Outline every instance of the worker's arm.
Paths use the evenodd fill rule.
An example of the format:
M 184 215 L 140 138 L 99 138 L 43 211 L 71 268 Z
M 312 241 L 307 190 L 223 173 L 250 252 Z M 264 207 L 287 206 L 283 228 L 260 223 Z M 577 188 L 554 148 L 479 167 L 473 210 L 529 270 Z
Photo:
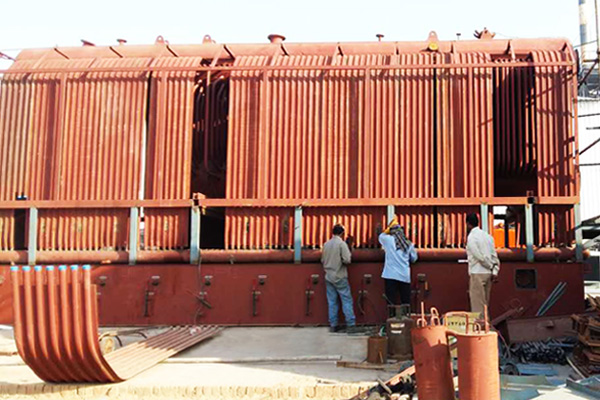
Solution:
M 415 263 L 418 259 L 418 255 L 417 253 L 414 245 L 411 245 L 409 250 L 410 262 L 411 263 Z
M 350 264 L 351 262 L 351 253 L 347 243 L 346 242 L 342 242 L 340 246 L 341 248 L 341 256 L 343 264 Z
M 387 240 L 391 237 L 389 234 L 385 233 L 381 233 L 378 238 L 379 242 L 383 248 L 385 251 L 386 249 L 386 244 Z
M 490 234 L 489 238 L 490 252 L 490 263 L 492 266 L 492 273 L 496 275 L 499 273 L 500 265 L 500 261 L 495 247 L 495 243 L 493 238 Z

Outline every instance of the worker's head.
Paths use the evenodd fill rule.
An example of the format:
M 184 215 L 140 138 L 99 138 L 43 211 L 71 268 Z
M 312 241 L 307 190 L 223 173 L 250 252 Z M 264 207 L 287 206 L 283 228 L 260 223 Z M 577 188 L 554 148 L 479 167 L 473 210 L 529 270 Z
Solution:
M 467 231 L 469 232 L 474 228 L 479 226 L 479 219 L 476 213 L 471 213 L 467 215 L 466 219 Z
M 340 224 L 336 224 L 335 226 L 334 224 L 332 231 L 333 235 L 340 236 L 341 238 L 344 234 L 345 230 L 344 226 Z

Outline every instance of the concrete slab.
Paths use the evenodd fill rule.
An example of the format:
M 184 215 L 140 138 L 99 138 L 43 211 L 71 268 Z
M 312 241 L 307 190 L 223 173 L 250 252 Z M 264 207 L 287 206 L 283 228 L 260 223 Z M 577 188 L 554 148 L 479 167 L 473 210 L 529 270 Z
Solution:
M 360 362 L 366 358 L 367 336 L 350 336 L 343 334 L 330 334 L 326 328 L 294 328 L 282 327 L 262 328 L 227 328 L 218 336 L 172 358 L 169 362 L 158 365 L 123 383 L 114 385 L 48 385 L 39 380 L 18 356 L 0 356 L 0 398 L 14 398 L 19 395 L 34 394 L 41 396 L 96 399 L 94 398 L 198 398 L 215 399 L 224 398 L 299 399 L 308 398 L 345 399 L 375 384 L 377 379 L 388 380 L 394 372 L 340 368 L 335 366 L 335 359 Z M 268 361 L 275 358 L 293 360 L 299 357 L 312 357 L 326 361 L 278 362 Z M 139 336 L 123 336 L 124 344 L 139 340 Z M 205 362 L 212 359 L 219 362 Z

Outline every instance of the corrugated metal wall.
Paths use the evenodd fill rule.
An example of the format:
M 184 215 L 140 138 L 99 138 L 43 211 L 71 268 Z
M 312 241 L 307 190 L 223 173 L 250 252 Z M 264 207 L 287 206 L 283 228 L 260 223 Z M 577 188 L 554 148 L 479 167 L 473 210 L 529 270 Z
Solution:
M 195 73 L 173 72 L 110 72 L 93 72 L 100 69 L 113 68 L 144 67 L 152 64 L 151 58 L 105 58 L 107 59 L 60 60 L 40 61 L 37 68 L 67 68 L 86 67 L 90 72 L 7 75 L 0 82 L 0 145 L 3 152 L 0 162 L 0 200 L 12 200 L 23 193 L 29 200 L 131 200 L 143 198 L 154 199 L 190 199 L 193 105 Z M 127 249 L 129 211 L 120 209 L 64 210 L 42 210 L 39 215 L 38 245 L 42 250 L 76 250 Z M 177 249 L 189 246 L 189 209 L 184 209 L 148 210 L 145 214 L 147 231 L 145 244 L 146 248 Z M 14 217 L 4 211 L 1 250 L 14 249 Z M 199 65 L 202 58 L 168 59 L 156 60 L 155 65 L 184 66 Z M 32 66 L 30 61 L 20 61 L 14 64 L 15 68 Z
M 508 176 L 529 175 L 537 166 L 539 177 L 539 194 L 545 196 L 565 196 L 575 194 L 573 158 L 573 133 L 570 120 L 572 82 L 564 67 L 535 71 L 530 68 L 514 69 L 470 68 L 463 67 L 454 69 L 411 69 L 389 70 L 232 72 L 228 160 L 227 197 L 264 199 L 431 198 L 491 197 L 495 195 L 494 172 L 499 171 Z M 436 54 L 420 53 L 391 56 L 257 56 L 236 58 L 236 64 L 242 66 L 289 65 L 405 65 L 442 63 L 471 64 L 492 62 L 491 55 L 482 53 Z M 422 247 L 459 247 L 464 245 L 464 210 L 445 208 L 419 216 L 423 231 L 410 237 Z M 242 210 L 228 210 L 226 220 L 227 248 L 244 248 L 235 238 L 244 238 L 242 230 L 253 231 L 253 225 L 284 229 L 278 221 L 271 226 L 271 216 L 263 210 L 247 208 Z M 382 210 L 350 208 L 343 210 L 358 247 L 374 247 L 373 226 L 385 223 Z M 332 210 L 310 209 L 310 218 L 305 217 L 304 246 L 319 246 L 329 234 L 331 223 L 345 218 Z M 540 213 L 540 226 L 548 226 L 562 219 L 562 211 L 549 208 Z M 556 61 L 564 59 L 556 53 L 540 52 L 535 56 L 544 61 Z M 571 242 L 573 230 L 566 229 L 560 243 Z M 233 223 L 240 213 L 247 216 L 245 224 Z M 267 242 L 272 246 L 288 246 L 287 237 L 284 242 Z M 353 221 L 378 221 L 353 225 Z M 435 218 L 442 227 L 435 228 Z
M 147 73 L 94 73 L 95 68 L 142 66 L 148 63 L 148 59 L 112 59 L 84 60 L 75 61 L 55 60 L 38 62 L 39 68 L 89 67 L 89 73 L 9 75 L 2 80 L 0 119 L 3 123 L 0 133 L 4 154 L 0 180 L 2 200 L 13 200 L 21 193 L 31 200 L 115 200 L 136 199 L 139 192 L 142 134 L 146 116 Z M 126 246 L 128 213 L 120 210 L 46 210 L 40 213 L 38 240 L 40 248 L 56 250 L 93 250 L 105 248 L 120 249 Z
M 536 139 L 536 154 L 538 185 L 538 196 L 571 196 L 576 194 L 576 179 L 574 162 L 575 146 L 575 137 L 572 120 L 568 117 L 574 116 L 574 109 L 572 100 L 576 89 L 573 84 L 573 77 L 565 67 L 537 67 L 535 73 L 535 113 L 537 134 Z M 564 61 L 566 56 L 563 52 L 537 51 L 532 53 L 533 61 L 538 62 Z
M 374 66 L 369 69 L 341 70 L 245 70 L 214 72 L 210 86 L 206 71 L 106 72 L 100 68 L 145 67 L 194 67 L 210 63 L 202 57 L 125 57 L 23 60 L 15 63 L 14 68 L 86 68 L 87 72 L 8 74 L 0 82 L 0 201 L 12 200 L 21 193 L 33 200 L 75 200 L 190 199 L 192 190 L 215 196 L 223 190 L 210 184 L 221 179 L 226 159 L 226 199 L 376 199 L 477 198 L 499 196 L 497 175 L 510 185 L 512 179 L 533 178 L 532 188 L 517 184 L 520 196 L 530 189 L 542 197 L 571 196 L 577 193 L 573 152 L 575 140 L 572 118 L 573 82 L 567 67 L 483 68 L 469 65 L 493 62 L 500 66 L 510 61 L 508 53 L 460 52 L 437 52 L 363 54 L 359 51 L 286 55 L 275 45 L 272 55 L 236 55 L 234 66 Z M 129 213 L 118 209 L 90 210 L 40 211 L 39 248 L 62 250 L 126 249 Z M 289 208 L 246 208 L 228 208 L 225 212 L 225 249 L 290 248 L 293 236 L 293 210 Z M 333 222 L 345 223 L 359 247 L 377 247 L 377 233 L 385 224 L 385 207 L 304 208 L 303 245 L 318 248 L 328 237 Z M 396 208 L 410 238 L 421 248 L 464 247 L 464 215 L 478 208 L 421 206 Z M 189 208 L 146 208 L 142 249 L 185 249 L 189 242 Z M 572 242 L 573 213 L 568 207 L 537 207 L 538 225 L 546 230 L 538 238 L 542 246 Z M 14 213 L 0 212 L 0 250 L 15 248 Z M 516 60 L 565 61 L 571 57 L 565 51 L 535 51 Z M 376 66 L 456 64 L 457 68 L 380 69 Z
M 433 151 L 433 72 L 427 70 L 355 71 L 275 71 L 265 76 L 260 72 L 234 72 L 231 76 L 231 91 L 227 188 L 227 198 L 301 198 L 310 199 L 424 197 L 434 197 Z M 320 246 L 330 234 L 331 221 L 346 221 L 361 248 L 377 246 L 375 227 L 384 223 L 384 212 L 368 208 L 349 208 L 343 210 L 311 209 L 305 219 L 304 245 L 309 247 Z M 433 63 L 434 54 L 402 54 L 394 56 L 339 56 L 239 57 L 235 65 L 376 65 Z M 245 236 L 232 230 L 253 230 L 244 225 L 268 225 L 272 218 L 262 210 L 249 209 L 228 210 L 226 222 L 227 248 L 239 248 L 241 244 L 228 241 Z M 282 238 L 285 242 L 269 242 L 275 248 L 289 244 L 286 235 L 275 234 L 275 238 Z M 248 217 L 247 223 L 240 225 L 234 217 L 240 212 Z M 284 226 L 277 221 L 271 229 L 280 230 Z
M 581 165 L 580 169 L 581 179 L 581 218 L 584 220 L 596 217 L 600 215 L 600 165 L 590 166 Z M 579 99 L 578 110 L 579 116 L 592 115 L 588 117 L 582 117 L 578 119 L 579 129 L 579 147 L 581 151 L 600 138 L 600 129 L 589 129 L 600 127 L 600 100 L 592 99 Z M 600 163 L 600 142 L 580 156 L 580 164 L 596 164 Z
M 439 76 L 437 96 L 437 116 L 436 121 L 437 129 L 439 160 L 437 167 L 437 174 L 439 185 L 438 195 L 443 198 L 493 196 L 493 115 L 492 74 L 490 69 L 480 68 L 459 68 L 439 71 Z M 445 62 L 468 64 L 491 62 L 489 54 L 466 54 L 447 55 Z
M 191 199 L 192 148 L 194 103 L 196 72 L 191 72 L 157 72 L 152 74 L 150 100 L 149 129 L 147 149 L 146 180 L 147 181 L 145 199 Z M 152 209 L 145 214 L 146 230 L 144 249 L 179 249 L 189 246 L 189 209 Z M 196 57 L 187 57 L 183 58 L 160 58 L 153 62 L 154 66 L 184 67 L 200 65 L 202 58 Z

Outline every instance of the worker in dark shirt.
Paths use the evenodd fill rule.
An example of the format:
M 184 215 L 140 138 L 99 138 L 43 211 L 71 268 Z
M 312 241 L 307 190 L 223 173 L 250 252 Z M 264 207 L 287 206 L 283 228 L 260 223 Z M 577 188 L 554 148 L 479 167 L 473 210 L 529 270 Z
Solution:
M 331 332 L 336 332 L 341 329 L 338 321 L 339 307 L 339 299 L 341 299 L 342 307 L 348 329 L 348 333 L 357 333 L 355 316 L 353 308 L 353 301 L 348 280 L 347 265 L 351 264 L 351 254 L 349 246 L 343 239 L 345 230 L 342 225 L 338 224 L 333 227 L 332 238 L 324 244 L 323 248 L 321 261 L 325 271 L 326 291 L 328 303 L 329 321 Z

